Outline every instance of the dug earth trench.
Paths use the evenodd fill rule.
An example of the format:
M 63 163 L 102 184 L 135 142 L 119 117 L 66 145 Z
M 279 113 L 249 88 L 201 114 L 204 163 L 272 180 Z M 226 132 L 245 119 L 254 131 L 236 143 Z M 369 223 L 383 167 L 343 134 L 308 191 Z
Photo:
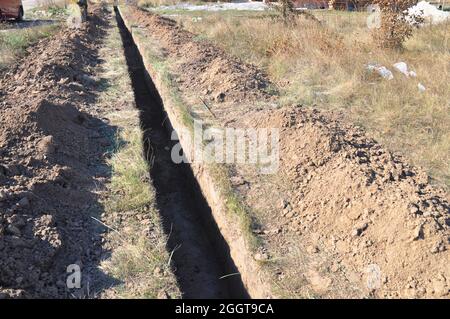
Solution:
M 28 56 L 0 76 L 0 298 L 113 298 L 121 296 L 163 298 L 179 297 L 180 293 L 170 267 L 170 256 L 165 247 L 166 240 L 155 205 L 152 201 L 154 195 L 147 172 L 137 178 L 144 181 L 137 187 L 149 189 L 140 193 L 148 195 L 136 205 L 136 200 L 120 188 L 111 186 L 112 181 L 121 179 L 120 173 L 112 170 L 111 162 L 125 157 L 117 152 L 132 142 L 122 136 L 122 131 L 140 131 L 138 113 L 135 108 L 132 89 L 127 72 L 118 29 L 110 7 L 92 6 L 88 23 L 78 30 L 64 28 L 54 36 L 35 45 Z M 141 261 L 145 257 L 145 274 L 133 269 L 125 271 L 120 265 L 138 265 Z M 130 165 L 137 166 L 143 149 L 136 149 L 136 157 L 130 159 Z M 121 202 L 133 201 L 133 206 L 118 207 Z
M 391 153 L 365 134 L 363 130 L 347 123 L 339 113 L 323 112 L 301 105 L 282 107 L 277 106 L 276 91 L 262 72 L 226 54 L 221 50 L 185 31 L 173 21 L 132 7 L 120 7 L 120 11 L 138 46 L 148 71 L 161 95 L 163 103 L 176 130 L 189 126 L 189 122 L 180 119 L 202 120 L 205 125 L 220 128 L 252 129 L 275 128 L 279 133 L 279 166 L 275 174 L 261 174 L 260 167 L 250 164 L 235 164 L 221 165 L 224 169 L 215 184 L 208 183 L 203 175 L 218 176 L 213 173 L 216 166 L 193 164 L 194 170 L 224 237 L 229 244 L 231 255 L 251 296 L 257 290 L 260 296 L 276 297 L 387 298 L 448 298 L 450 285 L 449 253 L 448 249 L 450 230 L 448 195 L 443 189 L 430 185 L 428 176 L 420 169 L 409 165 L 401 156 Z M 248 223 L 239 223 L 242 213 L 235 215 L 236 207 L 244 207 Z M 231 184 L 232 192 L 220 192 L 225 180 Z M 218 193 L 227 207 L 212 204 Z M 181 138 L 182 144 L 190 144 Z
M 300 105 L 279 108 L 275 90 L 262 71 L 238 60 L 181 28 L 173 21 L 130 7 L 119 7 L 124 22 L 118 17 L 122 40 L 116 54 L 125 54 L 121 62 L 130 74 L 129 84 L 119 85 L 113 100 L 106 93 L 120 76 L 101 71 L 116 50 L 102 51 L 107 35 L 115 25 L 111 9 L 94 6 L 89 21 L 81 30 L 65 30 L 35 45 L 29 56 L 0 76 L 0 297 L 51 298 L 90 297 L 189 297 L 193 298 L 308 297 L 448 298 L 450 284 L 449 255 L 450 223 L 448 194 L 429 184 L 426 174 L 385 149 L 361 130 L 345 122 L 339 114 L 325 113 Z M 188 131 L 195 118 L 210 127 L 247 129 L 276 128 L 279 133 L 279 164 L 274 174 L 263 174 L 255 164 L 175 164 L 171 157 L 171 130 Z M 126 189 L 113 189 L 119 175 L 110 165 L 116 151 L 131 142 L 119 140 L 120 132 L 129 128 L 116 119 L 128 116 L 140 122 L 142 141 L 138 154 L 131 157 L 129 171 L 143 152 L 151 173 L 137 178 L 149 185 L 148 199 L 139 207 L 116 208 L 127 195 Z M 66 280 L 69 265 L 81 267 L 81 289 L 69 289 Z M 187 158 L 192 152 L 185 136 L 178 134 Z M 167 241 L 167 245 L 155 255 L 141 247 L 152 248 Z M 139 114 L 132 112 L 134 105 L 139 109 Z
M 157 207 L 161 214 L 165 231 L 169 236 L 168 247 L 173 253 L 173 262 L 175 273 L 184 298 L 235 298 L 249 298 L 231 257 L 227 245 L 220 232 L 211 214 L 210 209 L 188 164 L 175 164 L 171 158 L 171 150 L 175 143 L 170 138 L 170 132 L 171 126 L 164 109 L 161 98 L 147 74 L 140 54 L 122 20 L 118 15 L 118 23 L 120 28 L 137 107 L 141 112 L 141 126 L 144 132 L 143 137 L 146 158 L 151 168 L 150 173 L 156 192 Z

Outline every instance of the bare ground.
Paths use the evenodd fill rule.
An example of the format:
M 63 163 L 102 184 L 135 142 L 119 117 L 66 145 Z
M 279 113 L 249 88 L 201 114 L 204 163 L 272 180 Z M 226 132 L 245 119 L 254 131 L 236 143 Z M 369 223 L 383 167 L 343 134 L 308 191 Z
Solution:
M 407 164 L 404 159 L 388 151 L 358 128 L 344 121 L 341 114 L 326 113 L 299 105 L 277 109 L 275 97 L 267 89 L 271 85 L 263 74 L 227 55 L 207 42 L 196 39 L 194 35 L 183 30 L 172 21 L 143 11 L 129 9 L 129 20 L 159 48 L 161 59 L 166 60 L 178 88 L 191 106 L 189 111 L 202 119 L 219 126 L 281 128 L 281 165 L 278 174 L 270 176 L 260 176 L 252 166 L 234 166 L 235 190 L 257 221 L 253 230 L 263 243 L 255 257 L 266 265 L 272 275 L 270 279 L 275 296 L 296 297 L 381 297 L 389 298 L 410 297 L 448 297 L 450 285 L 449 261 L 449 216 L 448 193 L 429 184 L 428 176 L 421 170 Z M 200 95 L 215 115 L 197 111 L 196 104 Z M 229 100 L 210 93 L 217 87 Z
M 112 171 L 111 161 L 124 147 L 121 132 L 131 130 L 140 133 L 138 112 L 134 107 L 132 87 L 128 87 L 126 67 L 122 77 L 117 77 L 118 69 L 112 69 L 111 51 L 125 62 L 118 31 L 112 12 L 104 7 L 93 6 L 88 23 L 81 30 L 68 30 L 64 28 L 54 36 L 33 46 L 29 55 L 0 76 L 0 144 L 1 148 L 0 171 L 0 298 L 114 298 L 124 295 L 135 297 L 170 298 L 179 297 L 179 291 L 168 263 L 169 255 L 165 247 L 166 237 L 161 228 L 158 212 L 152 203 L 152 191 L 145 165 L 140 188 L 148 187 L 147 197 L 139 207 L 125 211 L 116 208 L 118 202 L 133 201 L 130 195 L 122 192 L 120 199 L 110 185 L 114 176 L 115 181 L 121 176 Z M 81 271 L 81 286 L 73 290 L 66 286 L 67 266 L 77 264 Z M 143 278 L 139 268 L 128 271 L 125 278 L 120 273 L 122 264 L 140 266 L 143 257 L 152 259 L 143 268 L 149 270 Z M 136 166 L 143 151 L 138 148 L 132 163 Z M 118 46 L 109 39 L 114 32 L 119 38 Z M 115 234 L 128 235 L 131 229 L 132 233 L 124 240 L 114 237 Z M 125 88 L 125 93 L 115 92 Z M 110 267 L 104 265 L 111 260 Z M 137 248 L 140 254 L 133 254 Z
M 430 185 L 426 174 L 385 149 L 359 129 L 341 120 L 341 116 L 298 106 L 278 108 L 275 93 L 263 73 L 184 31 L 172 21 L 140 11 L 130 10 L 130 16 L 152 40 L 157 42 L 165 60 L 170 61 L 177 85 L 188 102 L 198 101 L 200 96 L 209 105 L 211 113 L 192 108 L 191 113 L 216 125 L 239 127 L 280 127 L 281 163 L 278 175 L 261 176 L 250 165 L 232 167 L 235 194 L 248 206 L 255 221 L 253 231 L 262 243 L 255 258 L 267 269 L 274 297 L 433 297 L 448 298 L 450 285 L 449 260 L 449 215 L 448 194 Z M 102 271 L 97 266 L 110 255 L 101 241 L 106 228 L 91 218 L 100 216 L 103 209 L 99 196 L 111 174 L 107 164 L 108 152 L 114 145 L 115 129 L 104 116 L 97 99 L 103 83 L 96 76 L 96 66 L 102 63 L 98 52 L 108 27 L 104 12 L 97 8 L 87 28 L 69 33 L 62 32 L 37 44 L 32 53 L 0 77 L 0 297 L 90 297 L 118 282 Z M 194 184 L 164 154 L 168 143 L 163 131 L 154 130 L 162 118 L 161 109 L 154 110 L 155 92 L 149 91 L 137 74 L 133 73 L 136 105 L 143 110 L 143 129 L 153 128 L 144 135 L 148 149 L 156 150 L 155 170 L 151 171 L 157 193 L 157 203 L 165 222 L 166 233 L 172 234 L 172 222 L 176 229 L 168 248 L 176 251 L 180 243 L 192 248 L 199 239 L 203 244 L 212 239 L 202 226 L 198 231 L 198 215 L 192 215 L 199 204 L 182 191 Z M 214 246 L 196 250 L 195 259 L 204 259 L 198 266 L 191 260 L 192 256 L 181 249 L 175 260 L 177 279 L 187 296 L 224 297 L 227 292 L 214 282 L 223 271 L 218 265 L 226 248 L 217 255 L 211 254 Z M 66 267 L 75 263 L 83 267 L 83 291 L 75 291 L 65 289 Z M 209 280 L 211 284 L 197 288 L 198 281 Z M 141 67 L 130 63 L 129 68 Z M 186 230 L 197 235 L 188 236 Z
M 103 180 L 111 175 L 103 154 L 112 146 L 115 129 L 101 118 L 99 110 L 95 108 L 99 84 L 93 75 L 95 66 L 101 62 L 98 57 L 98 49 L 107 28 L 107 22 L 96 15 L 85 29 L 69 32 L 62 32 L 37 44 L 30 55 L 13 67 L 0 79 L 1 95 L 0 122 L 1 166 L 0 179 L 1 189 L 0 214 L 1 258 L 0 285 L 2 294 L 18 297 L 69 297 L 71 292 L 66 290 L 66 267 L 71 264 L 77 264 L 83 267 L 85 273 L 83 286 L 99 287 L 103 284 L 111 285 L 111 280 L 98 271 L 96 266 L 104 253 L 101 246 L 101 230 L 90 216 L 97 216 L 102 209 L 96 194 L 96 185 L 101 185 Z

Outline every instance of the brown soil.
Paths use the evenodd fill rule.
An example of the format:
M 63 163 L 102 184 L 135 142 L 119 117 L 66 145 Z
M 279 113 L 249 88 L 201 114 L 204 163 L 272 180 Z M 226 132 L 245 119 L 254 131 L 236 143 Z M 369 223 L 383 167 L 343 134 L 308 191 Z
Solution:
M 261 225 L 254 230 L 266 245 L 254 258 L 266 260 L 273 271 L 272 279 L 277 295 L 290 296 L 353 297 L 448 297 L 450 285 L 449 250 L 450 227 L 448 196 L 444 191 L 430 185 L 427 175 L 421 170 L 406 164 L 401 157 L 391 154 L 375 141 L 367 137 L 363 131 L 345 122 L 339 114 L 330 114 L 297 106 L 279 109 L 263 110 L 275 100 L 257 87 L 270 87 L 269 81 L 253 67 L 242 64 L 207 43 L 195 40 L 193 35 L 180 29 L 174 22 L 143 11 L 129 9 L 134 21 L 152 39 L 156 39 L 167 60 L 179 62 L 171 66 L 179 88 L 188 96 L 195 92 L 209 93 L 210 89 L 226 90 L 226 96 L 234 97 L 224 113 L 217 109 L 217 122 L 238 127 L 277 127 L 281 129 L 281 162 L 278 174 L 270 176 L 261 176 L 250 166 L 235 167 L 235 180 L 243 181 L 236 184 L 236 191 L 251 209 Z M 249 85 L 254 79 L 261 84 Z M 266 103 L 264 108 L 254 103 Z
M 255 258 L 264 259 L 272 273 L 271 281 L 279 288 L 274 295 L 336 297 L 449 297 L 450 279 L 449 267 L 450 209 L 444 192 L 430 185 L 426 174 L 385 150 L 360 130 L 340 120 L 339 116 L 297 106 L 269 111 L 248 106 L 255 102 L 271 103 L 275 101 L 268 92 L 271 85 L 262 72 L 239 61 L 181 29 L 172 21 L 133 9 L 132 14 L 154 39 L 158 40 L 167 58 L 178 61 L 173 67 L 179 85 L 185 91 L 208 97 L 218 105 L 225 101 L 226 112 L 217 110 L 217 120 L 238 127 L 278 127 L 281 131 L 281 163 L 278 175 L 260 176 L 250 167 L 235 167 L 236 191 L 247 205 L 252 208 L 260 225 L 254 229 L 265 245 Z M 83 287 L 91 287 L 95 293 L 114 281 L 98 271 L 98 264 L 108 253 L 102 249 L 101 230 L 91 216 L 97 216 L 103 211 L 97 196 L 111 173 L 105 163 L 105 154 L 112 145 L 115 128 L 110 126 L 95 102 L 102 83 L 95 76 L 95 69 L 101 62 L 97 53 L 107 25 L 99 8 L 85 29 L 61 33 L 36 45 L 28 58 L 0 77 L 0 297 L 70 297 L 72 292 L 65 288 L 66 266 L 75 263 L 83 267 Z M 172 207 L 173 199 L 188 208 L 190 199 L 181 191 L 192 184 L 169 189 L 180 180 L 170 183 L 166 177 L 179 173 L 178 169 L 160 163 L 169 159 L 159 156 L 161 171 L 153 176 L 159 195 L 158 204 L 167 218 L 184 225 L 183 218 L 195 220 L 192 215 L 177 216 L 180 206 Z M 159 141 L 157 131 L 147 134 L 159 152 L 164 152 L 166 140 Z M 179 266 L 196 270 L 193 263 L 180 261 L 189 253 L 179 255 Z M 184 239 L 184 228 L 179 228 L 173 246 Z M 224 296 L 212 284 L 207 296 Z M 181 275 L 179 281 L 195 278 Z M 196 237 L 192 236 L 190 245 L 194 245 Z M 80 296 L 90 293 L 85 289 Z
M 99 271 L 97 266 L 104 253 L 101 247 L 101 233 L 97 223 L 91 218 L 101 212 L 101 205 L 96 194 L 110 174 L 104 155 L 112 145 L 115 129 L 102 119 L 95 103 L 100 84 L 94 76 L 94 68 L 101 63 L 98 57 L 98 49 L 107 28 L 103 10 L 97 9 L 90 22 L 81 30 L 63 30 L 54 37 L 40 42 L 31 49 L 28 56 L 0 78 L 0 290 L 0 297 L 71 297 L 73 292 L 66 289 L 66 267 L 76 263 L 83 268 L 82 286 L 89 287 L 78 295 L 94 294 L 100 286 L 112 284 L 112 280 Z
M 280 196 L 274 206 L 261 200 L 268 195 L 257 188 L 247 191 L 245 197 L 253 207 L 265 205 L 270 218 L 265 225 L 265 230 L 271 230 L 264 237 L 272 251 L 274 257 L 290 253 L 286 250 L 294 239 L 307 255 L 302 257 L 293 251 L 292 257 L 309 259 L 300 272 L 317 294 L 331 297 L 362 296 L 391 297 L 447 297 L 450 285 L 449 253 L 448 249 L 450 230 L 450 207 L 443 191 L 430 186 L 426 173 L 405 163 L 401 157 L 394 155 L 366 136 L 362 130 L 343 122 L 336 116 L 296 106 L 275 111 L 253 114 L 241 124 L 253 127 L 275 127 L 280 129 L 281 155 L 279 178 L 283 181 L 277 191 L 266 190 Z M 370 276 L 367 272 L 372 264 L 380 270 L 379 287 L 369 289 L 366 283 Z M 339 291 L 335 288 L 343 286 L 352 291 Z
M 164 110 L 157 90 L 147 75 L 141 56 L 131 36 L 118 15 L 118 20 L 125 49 L 125 53 L 134 91 L 136 106 L 141 112 L 141 126 L 144 132 L 143 136 L 145 152 L 150 166 L 150 173 L 156 192 L 156 205 L 162 217 L 164 230 L 168 236 L 168 250 L 173 252 L 173 268 L 184 298 L 192 299 L 247 298 L 248 295 L 239 276 L 232 276 L 222 277 L 231 274 L 236 274 L 237 270 L 231 259 L 227 245 L 211 215 L 211 211 L 197 183 L 189 164 L 175 164 L 171 159 L 170 150 L 176 143 L 170 139 L 170 123 Z
M 185 71 L 178 76 L 177 83 L 200 96 L 219 102 L 238 102 L 251 99 L 265 99 L 270 98 L 268 91 L 271 85 L 265 74 L 252 65 L 246 64 L 234 57 L 230 56 L 220 49 L 204 41 L 196 39 L 195 35 L 179 27 L 174 21 L 136 9 L 130 8 L 134 18 L 141 28 L 150 27 L 152 31 L 152 36 L 163 46 L 165 55 L 175 59 L 177 68 Z M 197 75 L 192 78 L 192 74 Z

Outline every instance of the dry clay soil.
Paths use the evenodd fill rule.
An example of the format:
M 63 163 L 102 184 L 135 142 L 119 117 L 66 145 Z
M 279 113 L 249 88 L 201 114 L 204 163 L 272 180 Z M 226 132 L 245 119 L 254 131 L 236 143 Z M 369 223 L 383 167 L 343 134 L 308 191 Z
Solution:
M 304 285 L 322 296 L 431 297 L 448 297 L 450 284 L 449 257 L 449 207 L 446 193 L 429 185 L 426 174 L 383 149 L 360 130 L 340 120 L 339 116 L 297 106 L 271 109 L 275 99 L 265 90 L 271 84 L 260 71 L 233 58 L 209 44 L 197 41 L 171 21 L 139 11 L 131 11 L 135 18 L 158 41 L 168 57 L 178 59 L 172 70 L 180 74 L 179 86 L 187 95 L 195 88 L 209 102 L 218 122 L 237 127 L 280 127 L 281 160 L 279 173 L 273 177 L 260 176 L 251 167 L 237 166 L 233 177 L 237 192 L 244 202 L 256 211 L 265 211 L 259 215 L 260 226 L 256 231 L 267 247 L 257 257 L 271 259 L 283 255 L 287 257 L 287 264 L 276 264 L 272 279 L 283 283 L 298 277 L 305 278 Z M 101 112 L 94 107 L 98 85 L 95 76 L 95 67 L 99 62 L 98 51 L 106 22 L 97 11 L 87 26 L 79 31 L 62 32 L 30 49 L 29 56 L 0 77 L 0 297 L 69 297 L 65 287 L 65 268 L 70 263 L 84 264 L 93 286 L 110 286 L 112 279 L 97 271 L 98 262 L 104 257 L 98 225 L 89 217 L 102 211 L 94 188 L 110 175 L 103 156 L 111 146 L 115 128 L 102 119 Z M 374 263 L 382 272 L 381 287 L 367 290 L 363 270 Z M 295 273 L 295 261 L 308 260 Z M 266 106 L 241 108 L 255 102 Z M 319 257 L 328 264 L 318 263 Z M 345 287 L 338 292 L 333 287 Z
M 184 30 L 172 20 L 140 10 L 129 10 L 129 17 L 159 48 L 166 60 L 171 62 L 171 71 L 180 90 L 189 101 L 206 101 L 212 113 L 192 111 L 214 125 L 242 128 L 278 128 L 280 132 L 280 167 L 275 175 L 260 175 L 253 165 L 237 165 L 232 168 L 230 178 L 240 199 L 252 210 L 256 220 L 253 230 L 264 244 L 254 258 L 269 266 L 275 296 L 332 297 L 375 297 L 388 298 L 411 297 L 429 297 L 448 298 L 450 285 L 449 249 L 450 231 L 450 208 L 448 202 L 448 193 L 431 185 L 426 172 L 408 164 L 401 156 L 393 154 L 365 134 L 363 130 L 346 122 L 342 113 L 328 113 L 298 105 L 279 108 L 276 103 L 273 86 L 263 72 L 229 55 L 205 41 L 199 41 L 195 35 Z
M 115 282 L 98 269 L 98 264 L 106 253 L 102 247 L 102 227 L 90 217 L 100 215 L 102 209 L 97 193 L 110 175 L 110 170 L 105 162 L 109 150 L 113 144 L 116 129 L 102 118 L 102 110 L 97 100 L 101 87 L 100 81 L 95 77 L 96 69 L 102 62 L 99 56 L 99 49 L 108 26 L 107 13 L 101 9 L 95 8 L 89 23 L 80 30 L 62 30 L 50 39 L 45 39 L 28 49 L 28 56 L 0 76 L 0 297 L 45 298 L 78 297 L 66 289 L 66 267 L 71 264 L 79 264 L 85 274 L 82 285 L 96 288 L 110 286 Z

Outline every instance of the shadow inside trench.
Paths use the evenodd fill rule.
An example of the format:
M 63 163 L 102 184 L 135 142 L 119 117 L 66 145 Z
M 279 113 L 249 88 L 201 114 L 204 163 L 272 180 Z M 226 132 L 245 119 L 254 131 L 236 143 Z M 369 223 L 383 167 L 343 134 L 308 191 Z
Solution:
M 140 111 L 141 127 L 143 131 L 144 153 L 149 163 L 151 179 L 156 190 L 157 207 L 162 217 L 164 230 L 169 239 L 167 245 L 168 249 L 173 252 L 173 263 L 174 271 L 184 298 L 249 298 L 240 274 L 231 258 L 229 246 L 223 237 L 214 219 L 210 208 L 193 173 L 189 164 L 175 164 L 170 157 L 171 150 L 175 142 L 170 139 L 171 124 L 164 110 L 162 99 L 146 71 L 140 54 L 117 9 L 116 15 L 122 38 L 129 71 L 134 91 L 136 105 Z

